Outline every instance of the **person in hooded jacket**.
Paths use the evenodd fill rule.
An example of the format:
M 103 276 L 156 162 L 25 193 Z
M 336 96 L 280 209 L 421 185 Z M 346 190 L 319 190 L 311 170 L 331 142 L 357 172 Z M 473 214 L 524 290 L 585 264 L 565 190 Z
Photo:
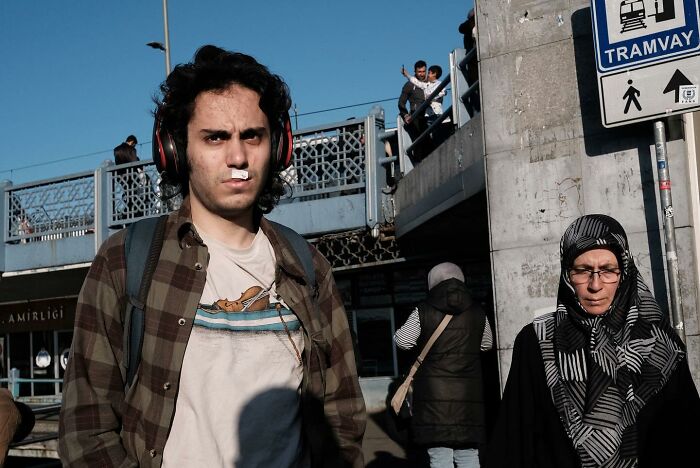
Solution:
M 417 352 L 421 351 L 447 313 L 453 317 L 426 356 L 413 381 L 413 414 L 411 420 L 412 439 L 415 444 L 426 447 L 432 468 L 453 467 L 479 468 L 478 448 L 485 440 L 484 403 L 480 352 L 492 349 L 493 341 L 490 324 L 482 308 L 474 302 L 466 287 L 463 274 L 459 267 L 452 263 L 441 263 L 431 269 L 428 275 L 428 298 L 414 309 L 404 324 L 394 335 L 394 340 L 399 348 L 407 350 L 415 347 Z

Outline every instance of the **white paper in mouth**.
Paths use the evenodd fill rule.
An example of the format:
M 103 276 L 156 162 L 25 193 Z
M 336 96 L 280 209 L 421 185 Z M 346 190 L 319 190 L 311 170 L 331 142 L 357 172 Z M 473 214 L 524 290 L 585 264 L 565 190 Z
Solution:
M 231 174 L 231 178 L 234 179 L 238 179 L 247 180 L 249 177 L 248 171 L 244 170 L 234 169 L 232 169 Z

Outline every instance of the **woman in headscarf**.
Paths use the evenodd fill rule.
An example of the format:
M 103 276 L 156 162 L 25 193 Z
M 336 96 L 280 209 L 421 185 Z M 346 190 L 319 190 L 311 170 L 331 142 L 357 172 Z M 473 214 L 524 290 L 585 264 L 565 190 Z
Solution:
M 671 327 L 667 315 L 660 308 L 639 274 L 629 250 L 625 231 L 615 219 L 604 215 L 586 215 L 570 224 L 560 242 L 561 272 L 556 311 L 537 318 L 520 332 L 515 341 L 511 366 L 489 452 L 489 467 L 634 467 L 687 466 L 686 460 L 696 458 L 696 446 L 700 441 L 700 399 L 690 374 L 684 345 Z

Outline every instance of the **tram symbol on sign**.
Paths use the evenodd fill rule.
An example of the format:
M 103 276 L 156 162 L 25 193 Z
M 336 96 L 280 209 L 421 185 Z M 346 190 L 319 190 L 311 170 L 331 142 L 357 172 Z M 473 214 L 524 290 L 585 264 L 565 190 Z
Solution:
M 646 18 L 646 12 L 643 0 L 623 0 L 620 6 L 620 22 L 622 25 L 622 30 L 619 32 L 623 33 L 634 30 L 647 27 L 643 20 Z
M 654 0 L 654 13 L 647 15 L 644 0 L 623 0 L 620 5 L 619 13 L 620 23 L 622 26 L 620 33 L 624 33 L 638 29 L 647 28 L 644 19 L 653 17 L 655 22 L 658 23 L 670 20 L 675 19 L 675 4 L 674 0 Z

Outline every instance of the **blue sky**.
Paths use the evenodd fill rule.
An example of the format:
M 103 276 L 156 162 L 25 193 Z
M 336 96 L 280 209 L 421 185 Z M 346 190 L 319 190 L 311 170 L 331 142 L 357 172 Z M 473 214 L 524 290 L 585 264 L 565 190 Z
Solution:
M 1 0 L 0 5 L 0 50 L 3 54 L 0 81 L 0 177 L 18 184 L 96 168 L 104 159 L 113 159 L 112 148 L 134 133 L 139 141 L 138 152 L 141 159 L 150 159 L 152 98 L 165 74 L 164 53 L 145 46 L 148 41 L 164 42 L 161 0 L 96 1 L 92 0 Z M 402 64 L 410 69 L 417 58 L 447 68 L 449 51 L 462 45 L 462 37 L 456 30 L 473 4 L 473 0 L 402 1 L 264 0 L 239 2 L 231 0 L 169 0 L 168 5 L 172 65 L 189 61 L 197 47 L 208 43 L 253 55 L 288 83 L 299 114 L 355 104 L 398 97 L 404 79 L 399 73 Z M 300 128 L 366 115 L 370 105 L 299 117 Z M 395 126 L 396 100 L 380 104 L 386 109 L 388 126 Z

